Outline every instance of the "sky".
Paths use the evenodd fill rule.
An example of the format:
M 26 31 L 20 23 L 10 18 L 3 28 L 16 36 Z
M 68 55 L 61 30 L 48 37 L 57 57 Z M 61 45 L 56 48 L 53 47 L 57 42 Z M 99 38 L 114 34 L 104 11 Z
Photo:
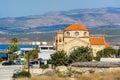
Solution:
M 18 17 L 32 15 L 41 15 L 47 12 L 52 11 L 67 11 L 73 9 L 80 9 L 95 8 L 111 7 L 116 7 L 120 8 L 120 0 L 0 0 L 0 18 L 7 17 Z

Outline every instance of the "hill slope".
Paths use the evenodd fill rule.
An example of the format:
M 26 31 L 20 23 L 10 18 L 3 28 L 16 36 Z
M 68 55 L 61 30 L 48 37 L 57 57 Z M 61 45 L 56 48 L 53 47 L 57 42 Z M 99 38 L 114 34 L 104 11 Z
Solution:
M 87 9 L 76 9 L 68 11 L 52 11 L 48 12 L 43 15 L 35 15 L 20 17 L 14 17 L 0 18 L 0 33 L 24 33 L 39 32 L 54 31 L 65 28 L 67 24 L 68 25 L 74 23 L 80 23 L 86 26 L 87 27 L 91 28 L 92 27 L 97 27 L 109 25 L 115 25 L 119 26 L 120 24 L 120 8 L 113 8 L 107 7 L 109 8 L 103 8 Z

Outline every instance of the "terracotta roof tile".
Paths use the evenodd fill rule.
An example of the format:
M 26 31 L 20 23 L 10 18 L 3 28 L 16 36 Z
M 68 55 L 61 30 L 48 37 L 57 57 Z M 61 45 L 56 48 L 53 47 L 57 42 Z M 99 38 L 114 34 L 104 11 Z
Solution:
M 105 43 L 105 41 L 103 37 L 90 37 L 90 41 L 91 45 L 104 45 Z
M 110 47 L 110 44 L 106 42 L 105 43 L 105 47 Z
M 80 24 L 73 24 L 64 29 L 65 31 L 78 30 L 88 31 L 88 29 L 84 26 Z

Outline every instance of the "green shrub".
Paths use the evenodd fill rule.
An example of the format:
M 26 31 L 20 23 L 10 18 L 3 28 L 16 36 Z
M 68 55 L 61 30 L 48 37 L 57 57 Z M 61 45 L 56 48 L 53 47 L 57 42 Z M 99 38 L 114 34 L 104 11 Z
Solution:
M 79 62 L 92 61 L 92 54 L 91 56 L 92 52 L 91 48 L 87 47 L 82 47 L 84 46 L 80 47 L 79 47 L 75 49 L 71 52 L 70 51 L 69 60 L 70 63 Z
M 30 73 L 26 71 L 21 71 L 23 72 L 19 72 L 12 75 L 14 76 L 11 77 L 16 78 L 26 77 L 30 78 L 31 76 L 31 74 Z
M 100 61 L 100 56 L 97 56 L 92 58 L 96 61 Z
M 101 58 L 105 58 L 114 57 L 117 55 L 116 50 L 111 47 L 107 47 L 109 48 L 104 48 L 104 49 L 97 52 L 97 56 Z
M 65 73 L 59 71 L 59 69 L 57 69 L 56 71 L 55 69 L 55 74 L 59 77 L 67 77 L 65 74 Z
M 51 55 L 51 64 L 55 66 L 65 66 L 69 65 L 69 58 L 66 52 L 62 50 L 63 51 L 58 51 Z
M 55 74 L 59 77 L 71 77 L 72 75 L 72 71 L 70 67 L 66 69 L 69 69 L 66 71 L 61 71 L 58 69 L 55 70 Z
M 50 65 L 46 64 L 47 65 L 43 64 L 39 67 L 43 69 L 49 68 L 49 66 Z
M 4 61 L 3 60 L 2 56 L 1 58 L 0 56 L 0 62 Z

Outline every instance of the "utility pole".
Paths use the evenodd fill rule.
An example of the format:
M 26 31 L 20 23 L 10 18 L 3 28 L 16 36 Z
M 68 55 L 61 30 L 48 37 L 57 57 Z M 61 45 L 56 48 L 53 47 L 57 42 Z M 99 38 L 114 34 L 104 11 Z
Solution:
M 27 59 L 28 63 L 28 72 L 30 72 L 30 53 L 31 52 L 27 51 L 26 52 L 28 56 L 28 61 Z

